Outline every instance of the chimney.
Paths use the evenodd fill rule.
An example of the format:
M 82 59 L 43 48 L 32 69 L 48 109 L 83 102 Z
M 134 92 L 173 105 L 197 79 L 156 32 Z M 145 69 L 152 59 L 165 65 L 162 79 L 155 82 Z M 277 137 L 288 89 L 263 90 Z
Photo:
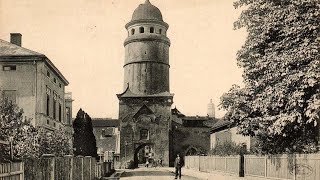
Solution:
M 22 37 L 21 39 L 22 35 L 19 33 L 10 33 L 10 41 L 13 45 L 14 44 L 18 46 L 21 46 L 22 41 L 21 43 L 21 41 Z

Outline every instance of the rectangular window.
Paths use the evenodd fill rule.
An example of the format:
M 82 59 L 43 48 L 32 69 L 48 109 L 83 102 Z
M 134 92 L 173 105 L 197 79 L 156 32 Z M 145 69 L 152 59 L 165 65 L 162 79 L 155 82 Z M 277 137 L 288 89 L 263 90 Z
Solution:
M 3 93 L 3 98 L 6 99 L 14 104 L 16 104 L 16 97 L 17 99 L 16 91 L 14 90 L 4 90 Z
M 66 120 L 69 125 L 71 124 L 71 119 L 70 115 L 71 111 L 70 113 L 70 107 L 66 107 Z
M 140 131 L 140 140 L 148 140 L 149 139 L 148 134 L 149 136 L 149 131 L 147 129 L 143 129 L 141 130 Z
M 46 111 L 46 115 L 49 116 L 50 114 L 50 97 L 47 93 L 47 98 Z
M 62 107 L 60 102 L 59 104 L 59 120 L 61 123 L 62 119 Z
M 56 113 L 57 99 L 57 95 L 55 92 L 53 95 L 53 118 L 56 119 Z
M 50 116 L 50 102 L 51 90 L 47 85 L 46 91 L 47 95 L 46 104 L 46 115 L 49 116 Z
M 7 65 L 3 66 L 3 71 L 15 71 L 16 69 L 16 65 Z
M 54 83 L 56 83 L 56 78 L 54 78 Z
M 47 76 L 50 77 L 50 73 L 51 72 L 47 71 Z

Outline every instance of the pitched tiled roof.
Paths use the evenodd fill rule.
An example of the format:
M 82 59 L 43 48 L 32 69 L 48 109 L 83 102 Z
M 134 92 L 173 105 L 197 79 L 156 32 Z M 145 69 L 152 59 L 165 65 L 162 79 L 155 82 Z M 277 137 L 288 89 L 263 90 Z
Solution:
M 228 127 L 233 125 L 231 121 L 224 120 L 220 120 L 216 123 L 215 123 L 211 129 L 211 132 L 213 132 L 221 128 Z
M 116 119 L 104 118 L 92 118 L 92 123 L 93 127 L 118 127 L 120 122 L 120 121 Z
M 69 83 L 65 77 L 62 74 L 48 58 L 43 54 L 39 53 L 11 43 L 0 39 L 0 61 L 6 62 L 17 61 L 22 62 L 33 61 L 37 60 L 38 61 L 44 61 L 57 75 L 67 86 Z M 36 59 L 32 59 L 27 57 L 39 57 Z
M 206 116 L 184 116 L 186 117 L 182 117 L 181 119 L 186 120 L 204 120 L 202 121 L 207 120 L 213 120 L 214 118 Z
M 7 56 L 5 57 L 14 56 L 44 56 L 43 54 L 27 49 L 16 45 L 8 42 L 1 39 L 0 40 L 0 56 Z

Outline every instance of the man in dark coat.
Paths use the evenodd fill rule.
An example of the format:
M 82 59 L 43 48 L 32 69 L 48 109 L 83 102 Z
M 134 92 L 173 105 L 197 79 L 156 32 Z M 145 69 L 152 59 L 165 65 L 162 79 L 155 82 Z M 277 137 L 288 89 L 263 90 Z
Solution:
M 179 154 L 178 153 L 174 163 L 175 171 L 175 179 L 179 178 L 178 177 L 178 175 L 180 180 L 181 178 L 181 169 L 183 165 L 183 161 Z

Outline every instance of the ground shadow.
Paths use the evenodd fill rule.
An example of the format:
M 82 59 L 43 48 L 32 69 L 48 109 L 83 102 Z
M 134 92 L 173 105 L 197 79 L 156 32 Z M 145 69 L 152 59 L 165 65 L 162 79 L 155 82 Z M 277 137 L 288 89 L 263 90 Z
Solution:
M 134 171 L 128 172 L 124 172 L 121 176 L 121 177 L 125 177 L 142 176 L 173 176 L 173 173 L 172 173 L 168 171 L 163 171 L 151 170 L 145 171 L 147 170 L 136 170 Z

